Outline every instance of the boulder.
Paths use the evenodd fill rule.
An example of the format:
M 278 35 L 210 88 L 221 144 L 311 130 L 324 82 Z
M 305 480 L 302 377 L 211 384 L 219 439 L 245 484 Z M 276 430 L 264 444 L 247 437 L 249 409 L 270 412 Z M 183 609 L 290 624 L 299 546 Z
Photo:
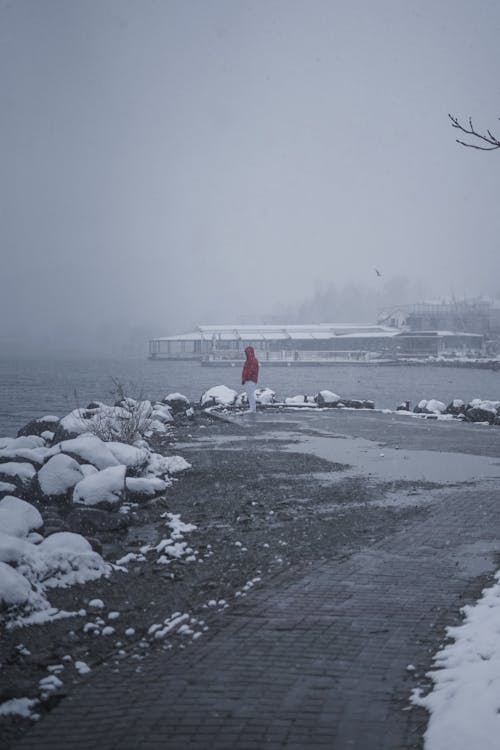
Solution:
M 31 504 L 21 499 L 14 496 L 6 496 L 0 502 L 0 528 L 4 533 L 19 537 L 26 537 L 31 530 L 41 528 L 43 524 L 43 520 L 39 511 Z
M 17 491 L 23 493 L 29 490 L 36 475 L 36 470 L 33 464 L 25 462 L 8 462 L 0 464 L 0 482 L 2 482 L 15 485 Z
M 441 414 L 445 412 L 446 406 L 444 403 L 436 399 L 432 399 L 427 402 L 425 409 L 425 413 L 434 414 Z
M 427 404 L 427 400 L 423 399 L 425 400 L 422 400 L 414 407 L 413 412 L 417 414 L 427 413 L 426 410 Z
M 51 415 L 48 415 L 43 417 L 36 419 L 30 421 L 17 432 L 17 437 L 30 436 L 42 436 L 43 432 L 47 431 L 54 432 L 59 422 L 59 417 Z
M 460 399 L 455 399 L 447 405 L 443 413 L 450 415 L 457 416 L 465 414 L 466 407 L 464 402 Z
M 91 434 L 87 433 L 76 438 L 61 442 L 60 447 L 61 452 L 72 457 L 79 463 L 86 464 L 90 464 L 101 470 L 112 466 L 116 466 L 120 464 L 113 454 L 107 443 L 103 441 L 98 437 Z
M 49 459 L 45 465 L 38 472 L 37 479 L 41 494 L 46 497 L 59 498 L 66 498 L 77 483 L 83 479 L 84 475 L 78 462 L 69 456 L 62 453 L 58 453 Z
M 497 415 L 496 410 L 489 408 L 485 407 L 482 405 L 478 405 L 466 409 L 465 414 L 465 420 L 471 422 L 486 422 L 493 423 Z
M 163 494 L 169 485 L 165 481 L 155 477 L 127 477 L 125 481 L 126 486 L 127 500 L 132 501 L 138 501 L 153 498 Z
M 314 397 L 315 402 L 321 407 L 337 407 L 341 400 L 340 396 L 328 390 L 323 390 Z
M 162 402 L 171 408 L 174 414 L 183 413 L 190 408 L 191 404 L 187 397 L 180 393 L 171 393 L 162 399 Z
M 208 408 L 214 406 L 218 406 L 229 407 L 234 405 L 238 396 L 237 392 L 224 385 L 216 386 L 209 389 L 202 394 L 200 402 L 202 408 Z
M 38 452 L 41 449 L 19 448 L 7 448 L 3 449 L 0 449 L 0 464 L 11 462 L 29 462 L 37 468 L 40 468 L 44 462 L 42 453 Z
M 256 388 L 255 395 L 256 403 L 263 405 L 267 405 L 272 404 L 276 402 L 276 396 L 275 392 L 270 389 L 266 387 L 261 388 Z
M 368 400 L 348 399 L 344 399 L 341 403 L 346 407 L 350 408 L 359 409 L 374 409 L 375 405 L 373 401 Z
M 110 467 L 82 479 L 75 487 L 73 493 L 73 503 L 91 506 L 108 505 L 112 506 L 120 504 L 124 498 L 125 488 L 125 475 L 126 467 L 122 465 Z
M 396 411 L 410 411 L 410 401 L 408 400 L 401 403 L 397 406 Z

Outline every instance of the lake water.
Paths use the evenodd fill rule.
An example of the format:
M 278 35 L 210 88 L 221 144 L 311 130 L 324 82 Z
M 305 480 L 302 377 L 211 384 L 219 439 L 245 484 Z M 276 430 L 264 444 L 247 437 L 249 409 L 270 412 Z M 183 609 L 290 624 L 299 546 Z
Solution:
M 123 384 L 128 395 L 156 399 L 176 390 L 193 400 L 198 400 L 205 389 L 221 384 L 240 390 L 240 367 L 203 368 L 199 363 L 156 361 L 145 359 L 74 358 L 0 359 L 0 436 L 15 435 L 18 429 L 30 419 L 48 414 L 62 416 L 78 406 L 84 406 L 92 399 L 113 402 L 113 378 Z M 261 367 L 260 384 L 274 389 L 280 398 L 301 394 L 313 394 L 323 389 L 329 389 L 345 398 L 372 399 L 377 408 L 395 408 L 401 401 L 409 399 L 413 405 L 423 398 L 436 398 L 448 403 L 452 398 L 472 399 L 477 398 L 500 400 L 500 373 L 487 370 L 444 368 L 428 366 L 345 366 L 328 365 L 316 367 Z

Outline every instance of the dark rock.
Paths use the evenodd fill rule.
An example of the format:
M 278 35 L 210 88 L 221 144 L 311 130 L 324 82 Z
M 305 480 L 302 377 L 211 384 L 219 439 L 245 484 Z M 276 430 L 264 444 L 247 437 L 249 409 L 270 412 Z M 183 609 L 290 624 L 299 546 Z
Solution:
M 191 405 L 189 399 L 181 394 L 176 394 L 170 397 L 168 396 L 162 399 L 161 403 L 168 405 L 172 410 L 174 414 L 179 413 L 184 413 Z
M 465 404 L 461 401 L 457 400 L 457 404 L 453 401 L 448 404 L 443 414 L 450 414 L 448 415 L 458 416 L 462 414 L 465 414 L 466 408 Z
M 342 402 L 345 407 L 358 409 L 362 408 L 366 408 L 373 409 L 375 405 L 373 401 L 367 400 L 359 400 L 355 399 L 347 400 L 344 399 Z
M 94 411 L 100 409 L 102 405 L 102 404 L 96 401 L 92 401 L 87 405 L 86 409 Z
M 17 437 L 28 436 L 34 435 L 39 436 L 46 431 L 54 432 L 59 422 L 48 418 L 43 417 L 31 421 L 21 428 L 17 433 Z
M 43 466 L 43 460 L 32 455 L 31 449 L 7 449 L 9 448 L 1 450 L 0 460 L 0 464 L 9 462 L 18 463 L 31 463 L 37 470 Z
M 465 412 L 465 420 L 472 422 L 486 422 L 493 423 L 497 415 L 492 411 L 484 409 L 480 407 L 470 407 Z
M 66 523 L 73 532 L 85 535 L 92 535 L 98 532 L 109 532 L 125 530 L 130 525 L 130 521 L 125 515 L 111 512 L 96 508 L 78 508 L 71 511 L 66 518 Z
M 410 401 L 408 400 L 403 402 L 395 409 L 398 411 L 410 411 Z

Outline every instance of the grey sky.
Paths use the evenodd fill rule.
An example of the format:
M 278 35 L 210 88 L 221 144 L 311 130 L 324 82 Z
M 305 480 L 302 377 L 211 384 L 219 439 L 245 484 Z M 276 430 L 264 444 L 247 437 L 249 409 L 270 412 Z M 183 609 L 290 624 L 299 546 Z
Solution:
M 29 333 L 64 337 L 73 330 L 95 336 L 121 328 L 159 335 L 184 329 L 196 322 L 225 322 L 302 301 L 320 283 L 376 285 L 375 265 L 386 280 L 403 274 L 424 284 L 429 294 L 500 293 L 499 212 L 500 153 L 487 154 L 458 147 L 446 113 L 473 117 L 478 127 L 500 130 L 500 4 L 495 0 L 352 0 L 224 1 L 0 0 L 1 177 L 0 186 L 2 281 L 0 300 L 1 335 Z

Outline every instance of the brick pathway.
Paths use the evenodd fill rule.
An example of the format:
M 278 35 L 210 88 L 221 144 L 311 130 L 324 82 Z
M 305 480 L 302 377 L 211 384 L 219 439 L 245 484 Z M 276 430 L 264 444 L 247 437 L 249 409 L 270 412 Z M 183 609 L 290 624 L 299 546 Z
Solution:
M 494 570 L 493 551 L 500 551 L 497 531 L 500 519 L 497 482 L 474 487 L 466 486 L 438 491 L 428 513 L 405 523 L 396 534 L 351 556 L 304 570 L 287 570 L 219 616 L 219 627 L 172 657 L 162 651 L 141 662 L 143 672 L 136 674 L 137 662 L 127 662 L 118 674 L 105 667 L 94 671 L 87 683 L 67 698 L 13 747 L 17 749 L 150 750 L 156 749 L 243 750 L 313 750 L 318 747 L 339 750 L 401 750 L 420 747 L 427 715 L 419 709 L 406 710 L 410 691 L 418 682 L 406 666 L 413 664 L 422 674 L 442 640 L 445 625 L 455 622 L 460 605 L 477 597 L 484 582 L 477 574 Z

